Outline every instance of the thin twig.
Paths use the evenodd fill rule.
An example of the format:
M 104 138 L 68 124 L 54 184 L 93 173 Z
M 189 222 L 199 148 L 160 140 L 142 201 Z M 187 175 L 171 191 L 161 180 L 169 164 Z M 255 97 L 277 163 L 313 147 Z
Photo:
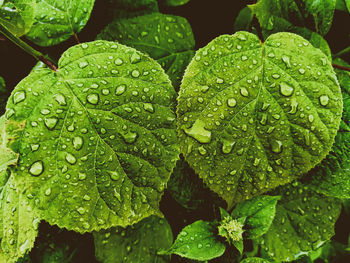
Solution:
M 337 58 L 340 57 L 345 54 L 349 52 L 350 52 L 350 46 L 340 51 L 333 56 L 333 58 Z
M 76 33 L 74 33 L 74 37 L 78 45 L 79 43 L 80 45 L 80 41 Z
M 0 24 L 0 33 L 2 34 L 9 40 L 15 44 L 27 53 L 31 55 L 36 59 L 39 61 L 41 61 L 54 71 L 57 71 L 57 62 L 52 59 L 48 56 L 43 54 L 27 44 L 27 43 L 23 41 L 18 37 L 13 34 L 8 28 L 1 23 Z
M 350 67 L 345 66 L 332 63 L 334 64 L 331 65 L 335 68 L 343 70 L 348 71 L 350 72 Z

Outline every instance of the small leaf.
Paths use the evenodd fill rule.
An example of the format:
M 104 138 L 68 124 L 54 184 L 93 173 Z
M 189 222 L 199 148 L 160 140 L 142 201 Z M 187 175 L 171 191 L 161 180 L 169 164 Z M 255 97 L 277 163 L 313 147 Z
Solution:
M 269 263 L 271 262 L 267 260 L 262 258 L 252 257 L 248 257 L 250 258 L 246 258 L 243 260 L 239 262 L 241 263 Z
M 337 0 L 336 3 L 335 9 L 337 10 L 344 11 L 350 13 L 350 0 Z
M 118 19 L 114 21 L 103 30 L 96 38 L 99 39 L 114 41 L 133 47 L 140 51 L 148 54 L 160 64 L 169 76 L 175 88 L 179 87 L 184 71 L 194 54 L 194 50 L 195 42 L 191 27 L 186 19 L 178 16 L 167 15 L 155 13 L 149 15 L 139 16 L 134 18 L 122 20 Z
M 35 15 L 35 21 L 31 29 L 26 36 L 30 40 L 36 44 L 42 46 L 49 46 L 58 44 L 68 39 L 75 34 L 79 33 L 83 29 L 90 17 L 91 12 L 93 8 L 95 0 L 75 1 L 77 0 L 44 0 L 46 1 L 36 0 L 37 4 Z
M 177 124 L 181 151 L 189 164 L 211 189 L 227 201 L 229 210 L 236 203 L 260 194 L 303 175 L 321 161 L 331 149 L 341 119 L 342 99 L 340 88 L 332 67 L 326 56 L 303 38 L 291 33 L 279 33 L 272 35 L 263 43 L 254 35 L 247 32 L 237 32 L 236 34 L 220 36 L 198 51 L 186 70 L 179 93 L 177 110 L 178 120 Z
M 15 137 L 10 148 L 21 156 L 14 175 L 22 181 L 27 195 L 32 197 L 27 201 L 33 203 L 47 222 L 81 233 L 116 226 L 125 226 L 133 224 L 150 215 L 160 215 L 159 202 L 167 182 L 179 156 L 175 127 L 175 100 L 176 94 L 161 66 L 147 56 L 133 49 L 113 42 L 97 41 L 78 45 L 67 50 L 60 59 L 58 70 L 54 72 L 46 68 L 34 71 L 17 85 L 8 102 L 6 117 L 13 126 L 5 125 L 9 136 Z M 21 130 L 14 124 L 27 123 Z M 138 61 L 133 60 L 135 56 L 140 57 Z
M 248 31 L 250 28 L 252 22 L 253 16 L 253 14 L 250 8 L 246 6 L 241 10 L 235 20 L 234 27 L 235 31 Z
M 166 220 L 155 216 L 152 216 L 144 219 L 135 225 L 127 227 L 126 230 L 120 227 L 107 230 L 103 230 L 97 233 L 94 233 L 94 237 L 96 258 L 103 263 L 126 262 L 135 262 L 151 263 L 155 262 L 162 263 L 170 262 L 170 257 L 157 255 L 157 252 L 163 250 L 167 249 L 171 246 L 173 239 L 171 228 Z
M 321 0 L 317 1 L 311 0 L 305 1 L 306 9 L 314 18 L 314 21 L 316 26 L 316 30 L 322 35 L 328 34 L 327 33 L 331 27 L 335 8 L 336 4 L 336 0 Z
M 0 23 L 4 25 L 15 35 L 19 37 L 26 34 L 29 31 L 33 24 L 35 15 L 36 7 L 36 0 L 8 0 L 3 2 L 0 6 Z
M 341 205 L 339 200 L 321 195 L 312 191 L 307 187 L 298 182 L 293 183 L 279 188 L 273 191 L 274 194 L 280 194 L 282 197 L 278 203 L 276 209 L 276 215 L 271 226 L 268 231 L 263 237 L 262 248 L 268 256 L 277 261 L 290 261 L 294 260 L 300 256 L 318 248 L 326 241 L 330 239 L 334 234 L 334 225 L 341 211 Z
M 36 212 L 27 202 L 23 192 L 20 191 L 19 182 L 17 182 L 13 174 L 9 176 L 6 170 L 0 172 L 0 194 L 1 198 L 0 209 L 0 237 L 1 241 L 0 258 L 5 260 L 1 262 L 14 263 L 30 251 L 34 245 L 34 242 L 38 232 L 37 230 L 40 220 Z
M 215 223 L 199 220 L 185 227 L 179 234 L 173 245 L 169 250 L 168 253 L 176 254 L 186 258 L 203 261 L 208 260 L 219 257 L 225 252 L 225 246 L 222 242 L 218 240 L 217 233 L 217 228 Z
M 187 4 L 187 3 L 191 1 L 189 0 L 160 0 L 161 3 L 163 3 L 168 6 L 179 6 Z
M 258 196 L 251 199 L 238 204 L 234 209 L 231 214 L 232 218 L 246 217 L 245 226 L 245 234 L 249 239 L 253 239 L 257 238 L 266 233 L 269 228 L 270 227 L 275 216 L 276 207 L 277 201 L 281 198 L 278 196 L 268 196 Z

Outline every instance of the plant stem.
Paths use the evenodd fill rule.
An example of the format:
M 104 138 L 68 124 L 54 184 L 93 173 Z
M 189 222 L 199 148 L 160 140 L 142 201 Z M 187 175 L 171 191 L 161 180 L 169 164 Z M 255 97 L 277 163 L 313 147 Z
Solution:
M 74 33 L 74 37 L 78 45 L 79 43 L 80 45 L 80 41 L 76 33 Z
M 36 59 L 39 61 L 41 61 L 46 64 L 49 68 L 56 72 L 57 68 L 57 62 L 56 62 L 48 56 L 43 54 L 27 44 L 8 30 L 4 25 L 0 23 L 0 33 L 1 33 L 9 40 L 15 44 L 27 53 L 31 55 Z
M 337 58 L 340 57 L 345 54 L 349 52 L 350 52 L 350 46 L 340 51 L 333 56 L 333 58 Z
M 344 70 L 350 72 L 350 67 L 340 65 L 336 64 L 332 64 L 333 67 L 339 69 Z

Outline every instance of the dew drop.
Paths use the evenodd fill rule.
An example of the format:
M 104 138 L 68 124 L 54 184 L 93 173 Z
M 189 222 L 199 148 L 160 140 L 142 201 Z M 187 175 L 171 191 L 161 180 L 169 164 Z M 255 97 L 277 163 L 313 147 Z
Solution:
M 282 147 L 283 145 L 281 141 L 277 140 L 272 140 L 271 143 L 271 150 L 275 153 L 281 153 L 282 151 Z
M 65 158 L 68 163 L 72 164 L 72 165 L 76 163 L 77 160 L 76 160 L 75 156 L 69 153 L 67 153 Z
M 108 171 L 109 174 L 111 179 L 114 180 L 118 180 L 120 176 L 119 175 L 116 171 Z
M 26 96 L 25 92 L 23 91 L 19 91 L 15 93 L 14 92 L 13 99 L 14 104 L 20 103 L 21 102 L 25 100 Z
M 141 61 L 141 56 L 137 53 L 136 52 L 132 54 L 130 58 L 130 62 L 133 64 L 135 64 Z
M 140 72 L 136 69 L 135 69 L 131 72 L 131 76 L 135 78 L 138 78 L 140 76 Z
M 58 119 L 56 117 L 53 117 L 49 118 L 45 118 L 44 121 L 45 126 L 50 130 L 53 130 L 57 124 L 58 123 Z
M 56 94 L 53 96 L 54 98 L 57 102 L 58 104 L 59 102 L 59 105 L 63 106 L 67 105 L 65 96 L 64 96 L 61 94 Z
M 118 58 L 113 62 L 118 66 L 119 66 L 123 64 L 124 63 L 122 59 Z
M 79 150 L 82 148 L 83 144 L 83 138 L 79 136 L 75 136 L 77 137 L 74 137 L 72 142 L 73 144 L 74 149 Z
M 284 62 L 287 67 L 287 68 L 291 68 L 290 59 L 288 56 L 284 55 L 282 55 L 282 58 L 281 56 L 283 62 Z
M 80 181 L 81 180 L 85 180 L 87 176 L 86 175 L 85 173 L 79 173 L 78 177 Z
M 88 62 L 84 61 L 79 63 L 79 68 L 84 68 L 88 66 Z
M 42 173 L 44 169 L 43 162 L 41 161 L 37 161 L 35 162 L 31 165 L 31 166 L 29 170 L 29 173 L 34 176 L 38 176 Z
M 51 195 L 51 188 L 47 188 L 49 189 L 46 189 L 45 194 L 47 196 Z
M 229 98 L 227 101 L 227 105 L 230 107 L 235 107 L 237 103 L 235 99 L 233 98 Z
M 37 150 L 39 149 L 40 145 L 38 144 L 32 144 L 30 145 L 32 152 L 38 151 Z
M 232 150 L 235 144 L 235 142 L 227 140 L 223 140 L 222 143 L 223 143 L 222 148 L 222 152 L 225 154 L 229 154 Z
M 292 95 L 294 91 L 293 87 L 292 87 L 286 83 L 282 82 L 280 84 L 280 93 L 284 96 L 288 97 Z
M 303 75 L 305 72 L 306 71 L 302 68 L 301 68 L 297 71 L 299 71 L 299 73 Z
M 184 132 L 188 135 L 192 137 L 201 143 L 209 143 L 211 140 L 211 132 L 205 129 L 205 122 L 199 119 L 197 119 L 191 128 L 187 129 L 184 129 Z
M 131 144 L 135 142 L 137 138 L 138 134 L 130 131 L 126 133 L 123 133 L 121 134 L 123 138 L 126 143 Z
M 145 111 L 147 111 L 151 113 L 154 113 L 154 108 L 152 104 L 150 103 L 144 103 L 143 107 Z
M 126 88 L 126 85 L 121 85 L 117 87 L 115 93 L 117 95 L 121 95 L 125 92 Z
M 89 94 L 86 99 L 87 99 L 87 101 L 91 104 L 95 105 L 98 104 L 99 100 L 99 95 L 95 93 L 91 93 L 93 94 Z
M 329 102 L 329 97 L 327 95 L 323 95 L 319 97 L 319 101 L 322 106 L 327 106 Z
M 198 150 L 201 155 L 206 155 L 207 154 L 207 150 L 202 146 L 198 147 Z
M 240 90 L 240 94 L 245 97 L 248 97 L 249 95 L 249 93 L 247 89 L 245 88 L 241 88 Z

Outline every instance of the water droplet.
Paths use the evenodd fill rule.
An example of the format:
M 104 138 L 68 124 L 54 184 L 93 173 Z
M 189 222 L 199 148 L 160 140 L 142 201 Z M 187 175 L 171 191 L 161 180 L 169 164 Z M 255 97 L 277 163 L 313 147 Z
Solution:
M 309 130 L 305 130 L 305 136 L 304 134 L 305 140 L 305 144 L 308 146 L 312 145 L 311 144 L 311 140 L 310 131 Z
M 312 123 L 314 120 L 314 116 L 310 114 L 308 117 L 309 122 Z
M 237 102 L 236 101 L 234 98 L 229 98 L 227 101 L 227 105 L 230 107 L 235 107 Z
M 227 140 L 223 140 L 222 143 L 223 143 L 222 148 L 222 152 L 226 154 L 228 154 L 232 151 L 233 147 L 235 144 L 235 142 Z
M 115 171 L 108 171 L 109 174 L 111 179 L 114 180 L 118 180 L 120 178 L 119 174 Z
M 198 142 L 203 143 L 209 143 L 211 140 L 211 132 L 205 129 L 205 122 L 199 119 L 197 119 L 191 128 L 187 129 L 184 129 L 185 133 L 190 136 L 197 140 Z
M 280 85 L 280 93 L 284 96 L 288 97 L 292 95 L 294 91 L 294 88 L 287 84 L 288 83 L 281 82 Z
M 134 143 L 136 141 L 138 134 L 130 131 L 126 133 L 121 133 L 122 136 L 125 142 L 129 144 Z
M 46 115 L 50 114 L 52 112 L 48 109 L 42 109 L 41 112 L 41 114 Z
M 280 77 L 280 75 L 278 74 L 272 74 L 272 77 L 275 79 L 279 79 Z
M 137 63 L 141 61 L 141 56 L 137 53 L 136 52 L 132 54 L 130 58 L 130 62 L 133 64 Z
M 13 96 L 13 100 L 14 104 L 16 104 L 23 101 L 24 99 L 25 101 L 26 95 L 24 91 L 17 91 L 19 92 L 15 92 Z
M 82 62 L 80 62 L 79 65 L 80 68 L 84 68 L 88 66 L 88 62 L 84 61 Z
M 91 197 L 88 195 L 84 195 L 83 198 L 86 202 L 87 201 L 91 200 Z
M 242 61 L 245 61 L 249 58 L 247 56 L 243 55 L 241 58 Z
M 69 153 L 67 153 L 65 158 L 68 163 L 72 164 L 72 165 L 76 163 L 77 160 L 76 160 L 75 156 Z
M 88 48 L 88 44 L 86 43 L 84 43 L 80 46 L 84 49 Z
M 206 155 L 207 151 L 206 150 L 203 146 L 199 146 L 201 147 L 198 147 L 198 150 L 201 155 Z
M 54 98 L 57 102 L 58 103 L 62 106 L 63 106 L 67 105 L 65 97 L 61 94 L 56 94 L 53 96 Z
M 135 69 L 131 72 L 131 76 L 135 78 L 138 78 L 140 76 L 140 72 L 136 69 Z
M 123 64 L 124 63 L 122 59 L 118 58 L 113 62 L 118 66 L 119 66 Z
M 77 210 L 79 214 L 83 215 L 85 213 L 85 209 L 83 207 L 79 207 Z
M 305 72 L 306 71 L 302 68 L 301 68 L 298 70 L 300 74 L 304 74 Z
M 82 148 L 83 144 L 83 138 L 79 136 L 75 136 L 77 137 L 74 137 L 72 142 L 73 144 L 74 149 L 79 150 Z
M 81 180 L 85 180 L 87 176 L 86 175 L 85 173 L 79 173 L 78 177 L 80 181 Z
M 197 246 L 199 249 L 203 247 L 203 246 L 200 242 Z
M 282 151 L 282 147 L 283 145 L 281 141 L 277 140 L 272 140 L 271 143 L 271 150 L 275 153 L 281 153 Z
M 221 84 L 225 81 L 223 79 L 219 78 L 217 78 L 216 82 L 217 84 Z
M 56 117 L 53 117 L 49 118 L 45 118 L 44 121 L 45 126 L 50 130 L 53 130 L 57 124 L 58 123 L 58 119 Z
M 89 94 L 87 97 L 87 101 L 91 104 L 95 105 L 98 104 L 99 100 L 99 95 L 95 93 L 91 93 L 93 94 Z
M 31 148 L 32 152 L 34 152 L 38 150 L 40 146 L 39 144 L 31 144 Z
M 143 107 L 145 111 L 147 111 L 151 113 L 154 113 L 154 108 L 152 104 L 150 103 L 144 103 Z
M 51 188 L 47 188 L 49 189 L 46 189 L 45 194 L 47 196 L 51 195 Z
M 319 101 L 322 106 L 327 106 L 329 102 L 329 97 L 327 95 L 323 95 L 319 97 Z
M 282 58 L 281 56 L 283 62 L 284 62 L 288 69 L 289 68 L 291 67 L 290 61 L 290 58 L 288 56 L 284 55 L 282 55 Z
M 38 176 L 43 173 L 44 167 L 42 161 L 38 161 L 34 162 L 31 166 L 29 170 L 29 173 L 34 176 Z
M 120 95 L 124 93 L 126 89 L 126 85 L 121 85 L 117 87 L 115 93 L 116 95 Z
M 248 97 L 249 95 L 249 93 L 247 89 L 245 88 L 241 88 L 240 90 L 240 94 L 245 97 Z

